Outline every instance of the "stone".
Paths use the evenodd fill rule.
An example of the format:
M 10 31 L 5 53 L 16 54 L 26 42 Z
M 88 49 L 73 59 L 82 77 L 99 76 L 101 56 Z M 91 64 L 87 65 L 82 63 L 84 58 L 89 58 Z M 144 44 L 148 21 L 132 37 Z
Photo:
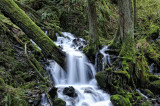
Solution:
M 48 93 L 53 100 L 57 94 L 57 88 L 53 87 L 52 87 L 50 91 Z
M 54 101 L 54 106 L 66 106 L 66 102 L 59 98 L 56 98 Z
M 77 97 L 77 93 L 76 93 L 74 88 L 71 86 L 67 87 L 65 87 L 63 91 L 63 94 L 68 96 L 71 97 Z

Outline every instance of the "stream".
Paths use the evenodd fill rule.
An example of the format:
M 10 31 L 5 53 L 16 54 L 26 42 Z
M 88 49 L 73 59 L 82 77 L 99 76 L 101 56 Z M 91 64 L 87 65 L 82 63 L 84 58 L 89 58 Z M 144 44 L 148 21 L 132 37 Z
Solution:
M 110 95 L 105 92 L 99 88 L 95 79 L 95 75 L 97 72 L 94 65 L 91 63 L 82 51 L 82 50 L 86 45 L 87 47 L 87 41 L 81 38 L 75 38 L 72 34 L 67 32 L 63 32 L 64 37 L 62 37 L 57 34 L 57 42 L 53 42 L 58 46 L 66 53 L 67 61 L 66 66 L 66 70 L 64 70 L 53 60 L 49 60 L 49 64 L 46 68 L 47 71 L 49 71 L 53 80 L 55 85 L 58 89 L 57 91 L 58 97 L 66 101 L 66 106 L 112 106 L 112 104 L 110 100 Z M 103 64 L 107 64 L 105 63 L 108 62 L 111 64 L 110 61 L 108 54 L 105 54 L 105 52 L 103 52 L 109 48 L 107 46 L 101 49 L 100 52 L 104 57 L 103 60 Z M 103 65 L 103 69 L 104 69 L 104 65 Z

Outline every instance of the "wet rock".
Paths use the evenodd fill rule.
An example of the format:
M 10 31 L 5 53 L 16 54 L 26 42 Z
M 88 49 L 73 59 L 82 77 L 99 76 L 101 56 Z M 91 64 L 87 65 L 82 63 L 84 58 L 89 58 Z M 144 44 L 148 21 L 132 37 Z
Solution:
M 83 105 L 81 106 L 90 106 L 85 102 L 81 104 Z
M 33 102 L 34 106 L 38 106 L 40 104 L 41 100 L 42 99 L 38 100 L 34 100 Z
M 155 100 L 158 102 L 156 103 L 160 104 L 160 98 L 159 98 Z
M 95 69 L 99 72 L 102 71 L 103 63 L 102 62 L 103 56 L 100 52 L 96 54 L 96 58 L 95 63 L 97 63 L 97 69 Z
M 83 48 L 83 46 L 80 46 L 78 49 L 81 51 Z
M 72 97 L 77 97 L 77 93 L 76 93 L 74 88 L 71 86 L 69 87 L 64 88 L 63 93 L 65 95 Z
M 66 102 L 59 98 L 58 98 L 54 100 L 54 106 L 66 106 Z
M 48 92 L 51 98 L 54 99 L 57 94 L 57 88 L 53 87 L 52 87 L 52 89 Z
M 77 44 L 77 39 L 74 39 L 73 42 L 76 46 Z
M 86 41 L 82 41 L 84 45 L 87 45 L 88 43 Z
M 156 104 L 156 100 L 154 100 L 156 99 L 152 100 L 152 104 Z
M 88 88 L 84 90 L 84 93 L 93 93 L 92 90 L 92 88 Z

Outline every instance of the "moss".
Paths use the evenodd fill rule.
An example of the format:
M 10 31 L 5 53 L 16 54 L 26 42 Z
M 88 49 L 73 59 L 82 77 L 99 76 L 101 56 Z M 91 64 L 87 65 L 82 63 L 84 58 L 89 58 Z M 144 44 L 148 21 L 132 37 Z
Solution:
M 99 86 L 104 89 L 106 88 L 106 76 L 105 72 L 98 72 L 95 77 L 97 81 Z
M 112 95 L 111 98 L 111 102 L 112 102 L 114 106 L 132 106 L 132 105 L 129 100 L 129 99 L 124 97 L 120 95 Z
M 139 103 L 143 98 L 143 96 L 138 92 L 134 92 L 133 95 L 133 99 L 134 99 L 132 104 L 136 106 L 136 105 L 140 104 Z
M 64 67 L 65 58 L 65 54 L 61 51 L 60 50 L 48 36 L 46 35 L 45 34 L 40 28 L 41 27 L 39 27 L 27 16 L 24 11 L 20 9 L 16 3 L 12 0 L 13 1 L 7 0 L 2 0 L 4 1 L 0 1 L 0 8 L 3 14 L 4 13 L 9 17 L 10 17 L 12 21 L 24 31 L 28 36 L 30 38 L 37 43 L 37 44 L 42 50 L 46 57 L 52 56 L 51 57 L 58 63 L 63 67 Z M 3 8 L 4 7 L 6 8 Z
M 30 89 L 34 88 L 34 87 L 36 84 L 35 80 L 34 82 L 30 82 L 25 84 L 25 85 L 22 86 L 23 89 Z
M 128 79 L 129 81 L 130 79 L 130 74 L 126 71 L 117 71 L 113 72 L 121 76 L 122 77 L 124 77 Z
M 156 52 L 153 48 L 146 40 L 147 39 L 142 39 L 140 40 L 139 40 L 136 46 L 137 46 L 137 48 L 141 49 L 146 56 L 148 56 L 148 58 L 152 60 L 158 64 L 160 67 L 160 54 Z
M 23 89 L 19 88 L 14 88 L 11 86 L 7 85 L 3 88 L 6 88 L 4 90 L 6 91 L 2 94 L 6 94 L 2 100 L 1 103 L 7 105 L 7 106 L 11 105 L 16 106 L 28 106 L 28 104 L 26 100 L 27 98 L 25 94 L 26 93 Z
M 148 89 L 150 89 L 153 93 L 158 94 L 160 94 L 160 80 L 156 80 L 156 81 L 151 82 L 148 87 Z
M 145 89 L 142 93 L 144 93 L 147 97 L 152 98 L 154 97 L 154 95 L 149 89 Z
M 159 77 L 156 75 L 149 75 L 148 78 L 149 76 L 149 81 L 152 81 L 150 82 L 154 81 L 159 80 Z
M 59 98 L 58 98 L 54 100 L 54 105 L 57 106 L 65 106 L 66 104 L 66 102 Z
M 147 100 L 140 105 L 141 106 L 152 106 L 152 104 Z
M 136 57 L 135 71 L 134 75 L 135 74 L 134 80 L 135 80 L 138 87 L 146 87 L 146 84 L 149 83 L 149 79 L 148 75 L 150 74 L 148 63 L 144 55 L 142 54 L 138 54 L 140 55 Z

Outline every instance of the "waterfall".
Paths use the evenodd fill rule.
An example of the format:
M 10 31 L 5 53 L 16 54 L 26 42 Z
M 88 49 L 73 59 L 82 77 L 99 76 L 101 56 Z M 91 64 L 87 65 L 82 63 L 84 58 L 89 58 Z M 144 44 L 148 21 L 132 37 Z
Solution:
M 66 106 L 112 106 L 112 104 L 110 100 L 110 95 L 105 92 L 104 91 L 99 89 L 97 83 L 95 79 L 95 75 L 97 72 L 94 66 L 83 53 L 81 50 L 85 47 L 87 46 L 87 41 L 81 38 L 75 38 L 74 35 L 71 34 L 66 32 L 63 32 L 64 37 L 57 35 L 57 41 L 54 43 L 58 46 L 66 53 L 67 61 L 67 68 L 68 69 L 64 70 L 54 61 L 49 61 L 49 64 L 46 69 L 50 72 L 53 79 L 55 85 L 58 89 L 57 91 L 58 97 L 66 101 Z M 73 87 L 75 91 L 75 95 L 71 97 L 72 96 L 66 95 L 64 93 L 64 89 L 65 91 L 66 87 Z
M 111 65 L 110 55 L 104 52 L 108 50 L 109 50 L 108 47 L 109 46 L 104 46 L 100 51 L 100 52 L 103 56 L 102 70 L 104 70 L 104 69 L 106 65 L 106 64 Z

